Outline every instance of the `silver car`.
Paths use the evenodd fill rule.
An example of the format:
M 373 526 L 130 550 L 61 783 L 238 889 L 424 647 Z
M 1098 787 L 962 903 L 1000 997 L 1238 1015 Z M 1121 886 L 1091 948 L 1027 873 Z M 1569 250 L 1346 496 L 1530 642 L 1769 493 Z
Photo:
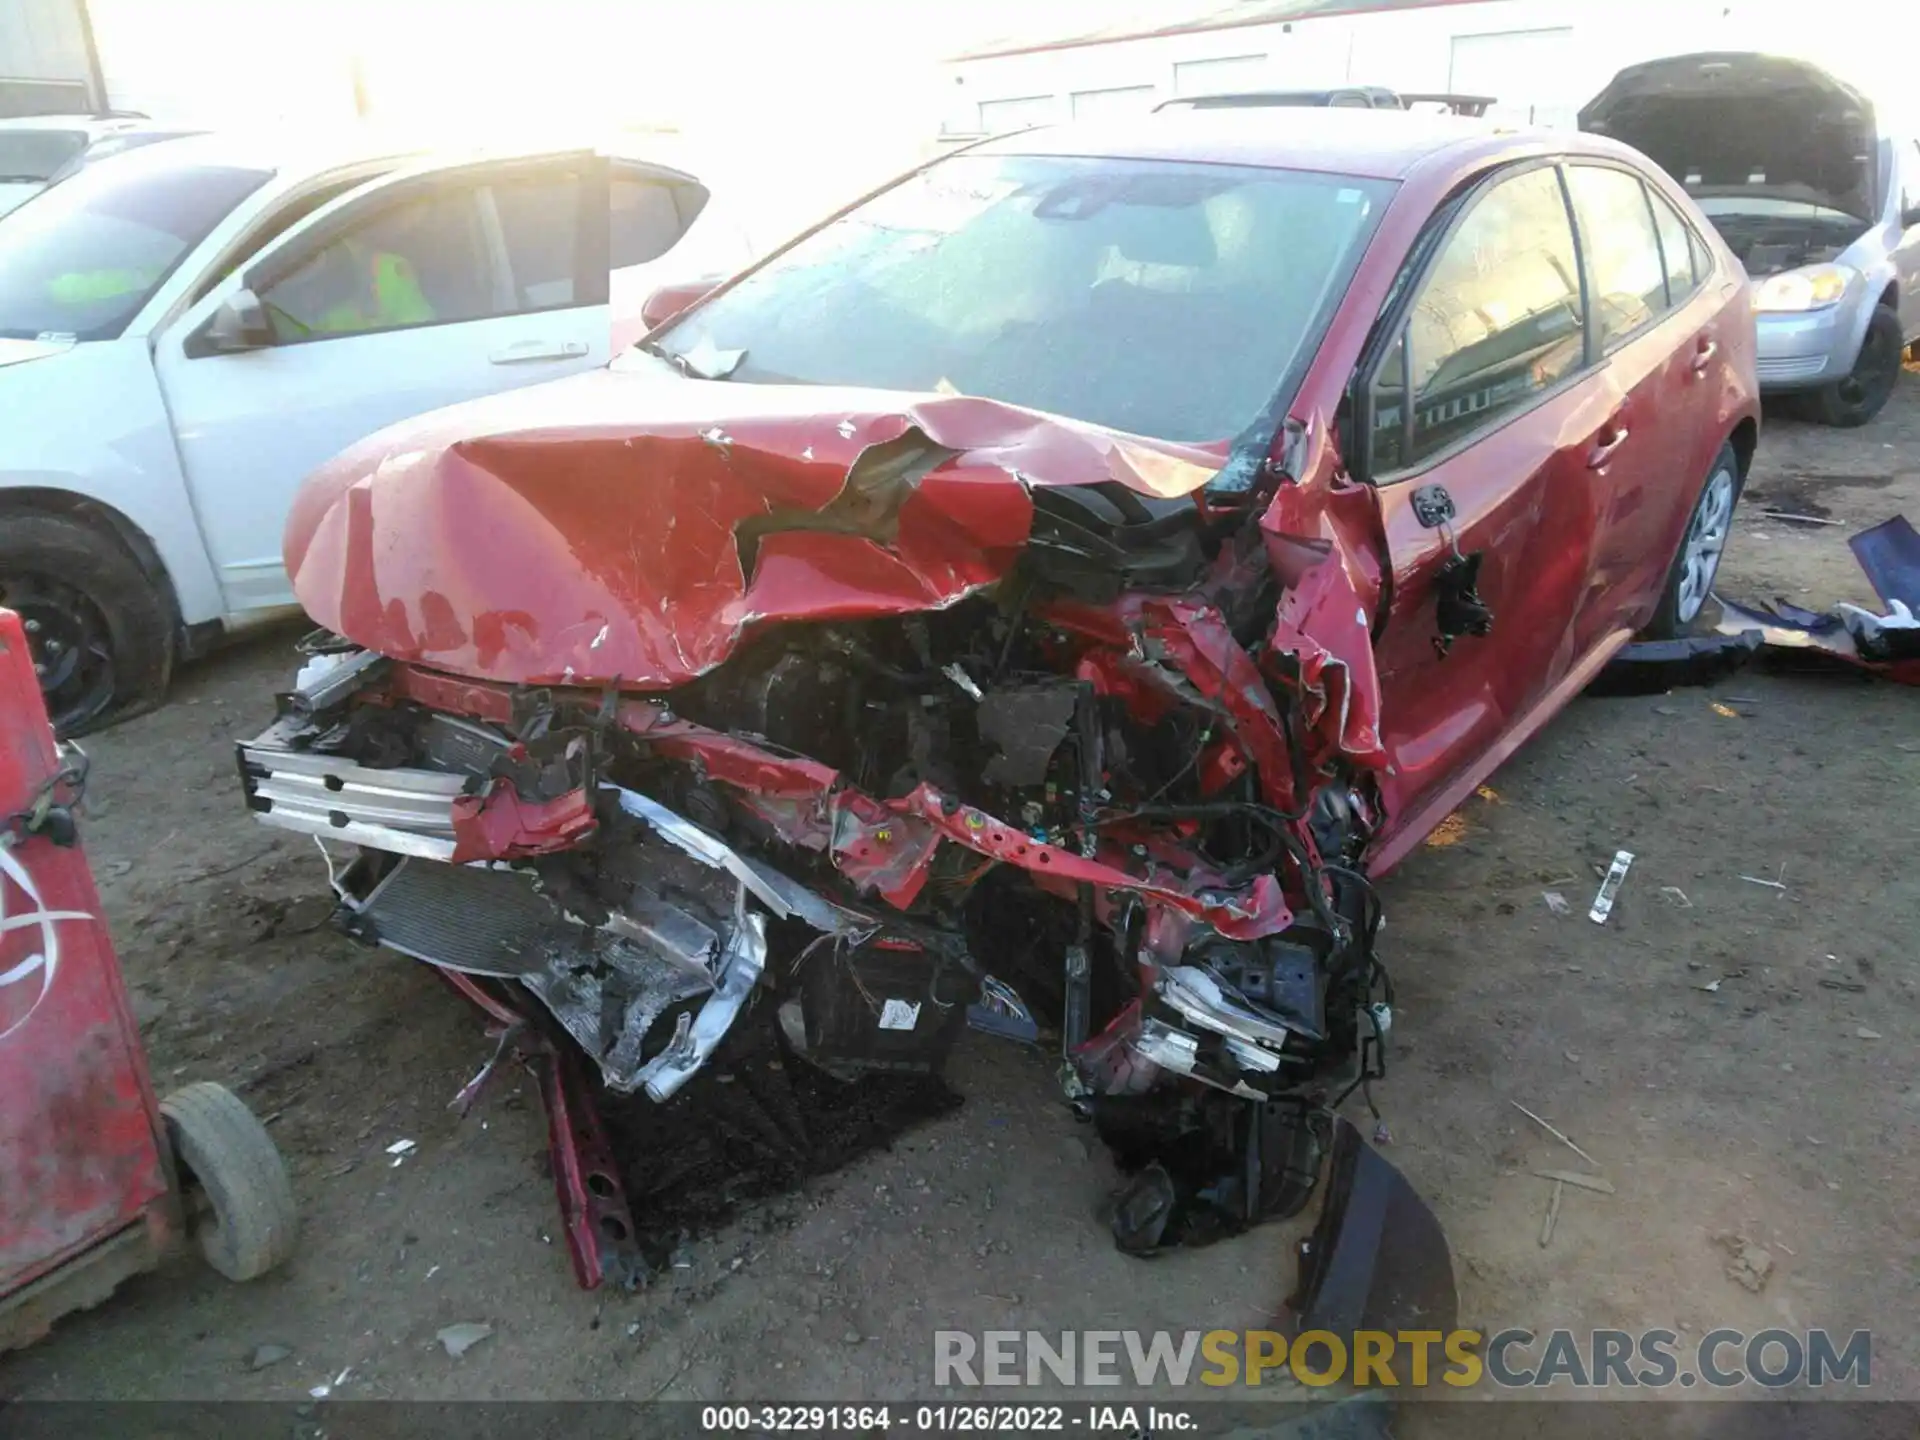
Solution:
M 1873 418 L 1893 394 L 1907 346 L 1920 337 L 1920 144 L 1882 132 L 1869 98 L 1820 68 L 1801 60 L 1750 53 L 1705 53 L 1652 61 L 1623 70 L 1580 113 L 1580 128 L 1612 136 L 1644 152 L 1684 185 L 1754 278 L 1759 380 L 1766 392 L 1792 392 L 1812 417 L 1836 426 L 1857 426 Z

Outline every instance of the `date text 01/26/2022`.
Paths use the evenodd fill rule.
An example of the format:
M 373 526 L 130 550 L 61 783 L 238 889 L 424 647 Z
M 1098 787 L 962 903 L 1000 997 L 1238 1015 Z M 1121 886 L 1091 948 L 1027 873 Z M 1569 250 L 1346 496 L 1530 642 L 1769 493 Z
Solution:
M 1192 1417 L 1183 1410 L 1131 1405 L 1077 1405 L 899 1404 L 722 1405 L 701 1407 L 700 1428 L 706 1432 L 860 1433 L 898 1429 L 906 1433 L 960 1433 L 995 1434 L 1067 1432 L 1128 1434 L 1180 1432 L 1193 1428 Z

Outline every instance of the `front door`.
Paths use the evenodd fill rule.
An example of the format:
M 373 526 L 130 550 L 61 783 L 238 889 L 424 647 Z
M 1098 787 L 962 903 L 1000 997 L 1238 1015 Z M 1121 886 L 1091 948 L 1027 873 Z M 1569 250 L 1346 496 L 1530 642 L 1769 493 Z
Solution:
M 156 343 L 155 364 L 173 419 L 190 494 L 231 615 L 293 600 L 281 555 L 281 536 L 292 494 L 305 476 L 353 442 L 393 422 L 448 404 L 584 370 L 608 360 L 606 172 L 604 162 L 582 154 L 391 177 L 356 192 L 296 227 L 188 311 Z M 222 303 L 243 288 L 256 296 L 272 331 L 252 349 L 215 350 L 205 331 Z
M 1394 764 L 1381 783 L 1389 817 L 1376 851 L 1397 854 L 1396 839 L 1423 832 L 1497 750 L 1500 739 L 1568 673 L 1580 652 L 1579 625 L 1589 592 L 1594 540 L 1611 500 L 1610 460 L 1619 450 L 1613 423 L 1624 398 L 1604 369 L 1592 366 L 1574 231 L 1562 182 L 1554 165 L 1542 164 L 1495 176 L 1471 201 L 1438 247 L 1369 383 L 1367 474 L 1376 487 L 1392 583 L 1388 614 L 1376 642 L 1383 740 Z

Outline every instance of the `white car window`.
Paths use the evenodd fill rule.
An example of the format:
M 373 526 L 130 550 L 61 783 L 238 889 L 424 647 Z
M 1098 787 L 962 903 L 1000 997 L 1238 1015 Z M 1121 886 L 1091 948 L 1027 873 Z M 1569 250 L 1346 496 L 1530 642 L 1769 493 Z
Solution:
M 321 341 L 342 336 L 483 319 L 516 312 L 496 301 L 495 276 L 476 203 L 476 186 L 450 187 L 385 205 L 365 216 L 263 289 L 259 296 L 279 343 Z

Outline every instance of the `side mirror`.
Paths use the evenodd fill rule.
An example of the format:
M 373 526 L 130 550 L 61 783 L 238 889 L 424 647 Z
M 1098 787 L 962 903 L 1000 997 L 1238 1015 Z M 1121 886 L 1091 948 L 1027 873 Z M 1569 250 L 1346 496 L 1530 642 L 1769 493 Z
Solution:
M 1920 206 L 1904 209 L 1900 217 L 1900 222 L 1903 230 L 1920 226 Z
M 690 307 L 717 288 L 721 282 L 714 277 L 665 285 L 655 290 L 642 305 L 641 318 L 646 330 L 651 331 Z
M 271 346 L 276 338 L 261 301 L 250 289 L 242 288 L 232 293 L 215 311 L 204 330 L 205 348 L 212 353 L 235 353 Z

